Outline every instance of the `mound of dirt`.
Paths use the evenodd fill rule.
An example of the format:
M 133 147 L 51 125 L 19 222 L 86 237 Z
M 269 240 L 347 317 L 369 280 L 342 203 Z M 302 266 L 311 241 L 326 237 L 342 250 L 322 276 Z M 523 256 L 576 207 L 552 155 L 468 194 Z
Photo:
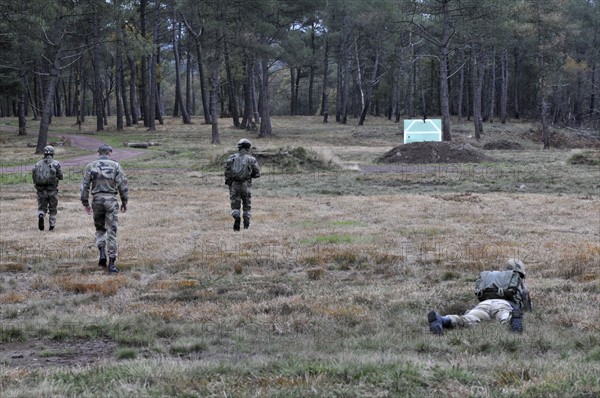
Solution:
M 600 166 L 600 151 L 593 151 L 589 150 L 591 151 L 586 151 L 572 155 L 568 160 L 569 164 L 579 165 L 583 165 Z
M 600 136 L 587 130 L 566 129 L 562 131 L 551 129 L 550 132 L 550 147 L 554 148 L 565 149 L 588 148 L 600 148 Z M 531 129 L 527 132 L 523 134 L 523 137 L 538 143 L 543 143 L 543 136 L 541 128 L 536 129 Z
M 503 139 L 495 141 L 489 142 L 483 145 L 483 149 L 488 150 L 523 150 L 524 148 L 520 143 Z
M 415 164 L 438 163 L 476 163 L 484 161 L 492 161 L 493 159 L 485 154 L 480 150 L 469 144 L 456 143 L 443 141 L 445 142 L 417 142 L 400 145 L 395 147 L 383 155 L 379 160 L 381 163 L 408 163 Z
M 253 150 L 250 154 L 255 157 L 260 167 L 266 167 L 270 170 L 275 170 L 279 172 L 287 172 L 291 173 L 309 171 L 334 169 L 339 167 L 330 160 L 322 159 L 318 154 L 311 150 L 308 150 L 302 147 L 298 147 L 292 148 L 291 147 L 265 150 Z M 209 164 L 209 169 L 221 170 L 229 155 L 236 152 L 230 152 L 217 157 Z

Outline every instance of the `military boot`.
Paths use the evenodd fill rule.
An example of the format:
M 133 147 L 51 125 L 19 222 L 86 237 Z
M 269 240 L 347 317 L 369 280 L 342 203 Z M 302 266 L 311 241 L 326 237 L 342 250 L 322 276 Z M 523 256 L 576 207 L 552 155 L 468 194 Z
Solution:
M 250 218 L 248 217 L 244 217 L 243 222 L 243 227 L 244 229 L 248 229 L 250 224 Z
M 433 334 L 442 335 L 443 333 L 444 323 L 442 318 L 438 313 L 434 311 L 430 311 L 427 316 L 429 325 L 430 332 Z
M 432 311 L 428 313 L 428 320 L 430 328 L 430 332 L 434 334 L 443 334 L 443 329 L 449 329 L 453 328 L 451 320 L 449 316 L 440 316 L 436 311 Z
M 519 307 L 513 307 L 513 308 L 510 325 L 510 330 L 513 332 L 518 333 L 522 333 L 524 329 L 523 327 L 522 318 L 522 313 Z
M 102 267 L 106 267 L 107 263 L 107 259 L 106 255 L 105 248 L 104 246 L 98 248 L 99 250 L 99 260 L 98 265 Z
M 234 221 L 233 230 L 236 231 L 240 231 L 240 222 L 241 220 L 239 216 L 235 217 L 234 216 Z
M 39 214 L 38 219 L 38 226 L 39 230 L 44 230 L 44 214 Z
M 118 273 L 119 271 L 115 264 L 116 259 L 115 257 L 111 257 L 109 258 L 109 262 L 108 269 L 109 273 Z

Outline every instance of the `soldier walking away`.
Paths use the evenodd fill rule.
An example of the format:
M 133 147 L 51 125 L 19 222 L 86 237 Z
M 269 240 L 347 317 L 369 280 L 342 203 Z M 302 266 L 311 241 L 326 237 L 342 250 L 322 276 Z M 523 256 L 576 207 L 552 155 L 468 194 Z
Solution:
M 234 231 L 240 231 L 240 217 L 243 217 L 243 228 L 248 229 L 251 218 L 251 194 L 252 178 L 260 178 L 260 169 L 255 157 L 251 156 L 249 152 L 252 145 L 248 139 L 243 138 L 238 143 L 238 152 L 230 156 L 225 163 L 225 183 L 229 186 L 231 210 L 231 214 L 234 219 L 234 223 L 233 227 Z M 243 215 L 239 213 L 242 206 Z
M 38 161 L 32 170 L 32 180 L 37 191 L 38 211 L 38 226 L 39 230 L 44 230 L 45 226 L 45 214 L 49 213 L 49 231 L 55 230 L 56 222 L 58 199 L 58 182 L 63 179 L 60 162 L 53 159 L 55 152 L 53 146 L 46 146 L 43 151 L 44 157 Z
M 96 230 L 96 245 L 99 251 L 99 266 L 106 267 L 107 263 L 107 253 L 109 258 L 108 269 L 110 273 L 119 273 L 115 263 L 118 254 L 117 237 L 119 205 L 115 196 L 119 193 L 121 201 L 121 212 L 127 212 L 128 190 L 127 179 L 121 166 L 116 161 L 109 159 L 113 149 L 108 145 L 104 144 L 98 148 L 99 159 L 89 163 L 84 170 L 84 175 L 81 187 L 81 201 L 88 215 L 92 213 Z M 93 198 L 90 207 L 89 200 L 90 190 Z
M 427 316 L 431 333 L 442 335 L 444 329 L 450 329 L 460 327 L 471 327 L 482 321 L 488 321 L 495 319 L 504 325 L 508 325 L 511 331 L 518 333 L 523 332 L 522 312 L 532 310 L 532 304 L 528 289 L 524 283 L 525 269 L 523 262 L 517 259 L 509 259 L 505 264 L 505 271 L 483 271 L 477 281 L 476 293 L 480 301 L 476 306 L 462 315 L 448 315 L 442 316 L 435 311 L 429 312 Z M 503 280 L 508 281 L 503 284 Z

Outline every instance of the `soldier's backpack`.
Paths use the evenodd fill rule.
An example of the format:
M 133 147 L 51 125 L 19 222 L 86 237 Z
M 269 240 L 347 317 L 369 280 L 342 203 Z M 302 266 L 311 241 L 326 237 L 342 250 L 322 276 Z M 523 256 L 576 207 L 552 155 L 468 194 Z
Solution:
M 50 186 L 56 184 L 57 180 L 57 172 L 55 168 L 52 163 L 52 159 L 44 159 L 37 163 L 35 167 L 34 180 L 34 184 L 42 186 Z
M 519 272 L 512 270 L 508 270 L 506 271 L 482 271 L 477 279 L 476 284 L 475 293 L 480 301 L 491 299 L 502 299 L 510 301 L 520 306 L 522 303 L 522 296 L 521 292 L 522 282 L 522 277 Z
M 244 155 L 233 155 L 227 162 L 227 176 L 231 179 L 235 181 L 243 181 L 247 180 L 250 175 L 250 169 L 248 160 L 248 156 Z

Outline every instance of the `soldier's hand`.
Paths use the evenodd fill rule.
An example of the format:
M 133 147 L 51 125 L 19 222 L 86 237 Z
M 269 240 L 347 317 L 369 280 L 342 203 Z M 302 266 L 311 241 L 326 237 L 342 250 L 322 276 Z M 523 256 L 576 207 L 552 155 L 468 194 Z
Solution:
M 91 206 L 85 206 L 85 210 L 88 215 L 89 215 L 92 213 L 92 209 Z
M 121 204 L 121 208 L 120 208 L 123 213 L 127 211 L 127 205 L 125 204 Z

